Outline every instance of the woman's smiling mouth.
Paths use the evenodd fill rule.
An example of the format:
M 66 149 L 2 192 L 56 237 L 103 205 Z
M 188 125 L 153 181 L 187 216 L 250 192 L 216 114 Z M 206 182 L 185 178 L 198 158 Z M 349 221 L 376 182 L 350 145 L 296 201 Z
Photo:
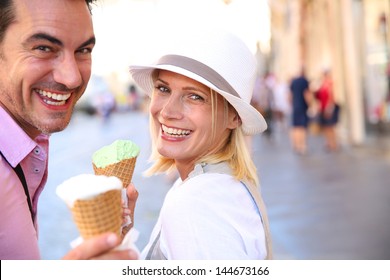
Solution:
M 162 131 L 166 134 L 170 136 L 177 137 L 183 137 L 187 136 L 192 132 L 189 130 L 175 128 L 171 128 L 166 126 L 162 124 L 161 127 L 162 127 Z

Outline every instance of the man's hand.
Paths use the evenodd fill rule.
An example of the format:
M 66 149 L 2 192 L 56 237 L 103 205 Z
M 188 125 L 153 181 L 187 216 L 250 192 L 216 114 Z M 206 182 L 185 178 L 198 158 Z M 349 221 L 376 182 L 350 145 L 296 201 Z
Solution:
M 93 238 L 87 240 L 72 250 L 67 253 L 63 258 L 65 260 L 81 260 L 94 259 L 117 260 L 133 260 L 137 259 L 137 253 L 131 250 L 111 250 L 120 244 L 121 240 L 116 234 L 112 233 L 106 233 Z

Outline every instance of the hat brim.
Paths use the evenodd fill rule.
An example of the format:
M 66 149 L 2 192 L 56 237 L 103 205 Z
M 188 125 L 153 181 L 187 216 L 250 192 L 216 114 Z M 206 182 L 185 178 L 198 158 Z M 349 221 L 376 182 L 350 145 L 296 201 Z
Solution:
M 235 109 L 241 118 L 242 124 L 242 129 L 245 135 L 252 135 L 260 133 L 267 129 L 267 124 L 263 116 L 251 105 L 240 98 L 235 96 L 230 93 L 220 89 L 212 83 L 200 76 L 183 68 L 172 65 L 163 65 L 151 65 L 147 66 L 143 65 L 134 65 L 129 67 L 129 70 L 135 82 L 147 95 L 151 96 L 153 89 L 152 72 L 157 69 L 170 71 L 190 78 L 203 84 L 222 95 Z

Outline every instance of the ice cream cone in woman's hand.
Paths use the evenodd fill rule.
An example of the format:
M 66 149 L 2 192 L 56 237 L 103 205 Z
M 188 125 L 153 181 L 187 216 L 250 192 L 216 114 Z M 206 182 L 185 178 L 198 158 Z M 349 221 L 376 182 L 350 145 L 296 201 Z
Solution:
M 137 157 L 140 151 L 140 147 L 131 141 L 127 140 L 117 140 L 110 145 L 105 146 L 98 150 L 93 154 L 92 162 L 94 171 L 96 175 L 116 176 L 121 180 L 125 188 L 130 184 L 133 174 Z
M 105 146 L 98 150 L 93 154 L 92 161 L 93 168 L 96 175 L 114 176 L 118 178 L 122 181 L 124 188 L 127 188 L 131 181 L 133 175 L 137 157 L 138 157 L 140 150 L 139 146 L 133 142 L 129 140 L 115 140 L 112 144 Z M 128 232 L 131 227 L 131 220 L 126 222 L 126 224 L 123 229 L 122 233 L 125 234 Z

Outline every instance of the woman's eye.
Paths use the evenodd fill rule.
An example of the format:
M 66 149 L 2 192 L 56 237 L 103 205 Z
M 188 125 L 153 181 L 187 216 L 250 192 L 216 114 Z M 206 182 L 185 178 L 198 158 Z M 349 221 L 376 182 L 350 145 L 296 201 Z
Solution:
M 190 97 L 189 98 L 193 100 L 205 101 L 203 100 L 205 99 L 201 96 L 197 94 L 192 94 L 188 96 Z
M 160 92 L 166 93 L 164 92 L 169 92 L 169 89 L 167 87 L 159 85 L 158 84 L 155 88 Z

